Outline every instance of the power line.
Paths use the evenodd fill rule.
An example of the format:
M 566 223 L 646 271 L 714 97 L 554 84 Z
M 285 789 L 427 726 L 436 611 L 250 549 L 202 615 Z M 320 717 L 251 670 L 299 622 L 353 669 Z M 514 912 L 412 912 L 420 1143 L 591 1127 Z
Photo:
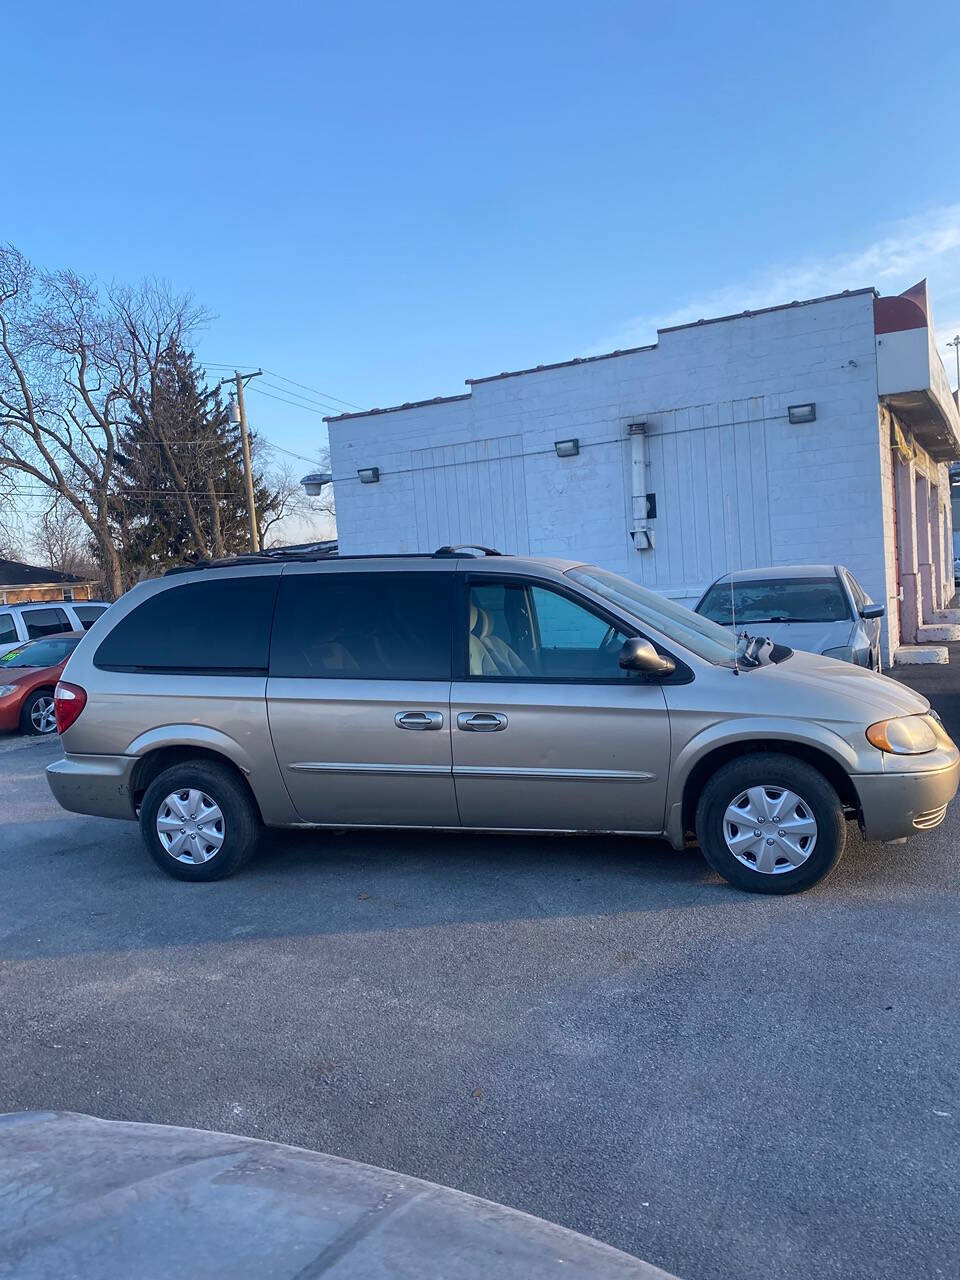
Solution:
M 263 371 L 272 377 L 278 378 L 281 382 L 287 382 L 304 390 L 311 391 L 315 394 L 323 398 L 348 407 L 356 409 L 362 409 L 362 406 L 356 404 L 342 399 L 320 390 L 287 378 L 271 370 L 266 369 Z
M 314 466 L 322 465 L 322 460 L 315 457 L 310 457 L 300 454 L 268 441 L 263 441 L 265 446 L 283 453 Z
M 286 397 L 292 397 L 295 402 L 303 401 L 307 406 L 318 407 L 323 410 L 332 413 L 339 412 L 333 403 L 326 403 L 312 395 L 308 396 L 292 390 L 288 387 L 280 386 L 270 381 L 260 385 L 271 387 L 275 391 Z M 209 368 L 215 368 L 212 364 Z
M 107 497 L 116 499 L 126 496 L 161 496 L 175 498 L 187 497 L 196 498 L 205 498 L 211 496 L 225 498 L 237 498 L 239 502 L 244 500 L 241 490 L 224 491 L 161 489 L 133 488 L 124 488 L 116 491 L 111 490 Z M 51 490 L 46 488 L 29 489 L 25 488 L 12 488 L 3 490 L 5 494 L 12 494 L 18 496 L 49 496 Z
M 361 410 L 363 406 L 348 401 L 321 390 L 288 378 L 274 371 L 264 368 L 263 373 L 306 391 L 310 391 L 315 395 L 338 404 Z M 201 362 L 207 368 L 234 369 L 235 365 L 216 362 Z
M 336 407 L 332 405 L 324 403 L 311 396 L 307 396 L 301 393 L 294 391 L 287 387 L 281 386 L 271 382 L 266 382 L 262 385 L 270 387 L 275 391 L 303 402 L 307 405 L 318 407 L 328 412 L 336 412 Z
M 340 411 L 336 405 L 326 404 L 270 382 L 258 386 L 251 386 L 250 390 L 304 411 L 311 412 L 324 416 L 336 416 Z M 262 387 L 270 387 L 271 391 L 265 391 Z
M 154 441 L 138 441 L 133 447 L 128 446 L 127 453 L 132 455 L 141 449 L 147 448 L 162 449 L 170 445 L 174 445 L 178 448 L 191 447 L 213 451 L 217 447 L 216 442 L 197 439 L 168 437 L 165 443 Z M 321 465 L 322 459 L 299 454 L 275 443 L 263 436 L 255 433 L 254 440 L 263 447 L 283 453 L 313 465 Z M 121 448 L 119 452 L 123 454 L 125 450 Z
M 292 406 L 307 412 L 312 412 L 322 417 L 326 416 L 322 408 L 316 408 L 290 400 L 257 387 L 249 388 L 256 393 Z

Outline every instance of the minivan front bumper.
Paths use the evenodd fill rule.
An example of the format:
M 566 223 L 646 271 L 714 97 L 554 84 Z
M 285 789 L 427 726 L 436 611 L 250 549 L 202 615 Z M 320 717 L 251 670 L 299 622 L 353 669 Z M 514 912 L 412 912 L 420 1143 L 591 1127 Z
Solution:
M 71 755 L 47 765 L 46 776 L 53 796 L 64 809 L 76 813 L 132 820 L 136 818 L 130 787 L 131 776 L 139 758 L 133 756 L 110 755 Z
M 865 839 L 885 841 L 898 840 L 939 825 L 945 815 L 947 806 L 956 794 L 960 780 L 960 754 L 954 746 L 951 751 L 941 750 L 929 755 L 949 758 L 937 768 L 923 770 L 854 775 L 852 780 L 860 802 L 860 820 Z

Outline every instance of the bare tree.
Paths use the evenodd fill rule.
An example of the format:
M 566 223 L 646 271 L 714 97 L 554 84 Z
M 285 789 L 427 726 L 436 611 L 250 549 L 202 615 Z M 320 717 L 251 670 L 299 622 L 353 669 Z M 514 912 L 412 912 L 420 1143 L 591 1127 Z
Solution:
M 22 558 L 23 529 L 13 476 L 0 470 L 0 558 L 15 560 Z
M 0 247 L 0 475 L 14 476 L 22 490 L 69 505 L 92 535 L 107 594 L 114 598 L 123 591 L 122 570 L 109 519 L 113 485 L 123 431 L 133 405 L 148 395 L 158 351 L 181 339 L 204 315 L 187 299 L 174 297 L 164 288 L 152 283 L 137 289 L 100 290 L 94 282 L 70 271 L 48 272 L 36 269 L 12 246 Z
M 58 572 L 92 578 L 98 576 L 89 547 L 89 532 L 75 508 L 59 498 L 41 514 L 34 528 L 33 541 L 37 556 L 42 564 Z

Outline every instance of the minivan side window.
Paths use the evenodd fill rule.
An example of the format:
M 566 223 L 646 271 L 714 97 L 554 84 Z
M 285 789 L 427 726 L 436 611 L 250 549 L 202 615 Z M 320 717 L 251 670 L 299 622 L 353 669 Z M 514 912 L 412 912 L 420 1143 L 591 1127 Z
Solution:
M 8 643 L 15 642 L 19 639 L 12 613 L 0 613 L 0 643 Z
M 153 595 L 120 620 L 100 643 L 94 658 L 94 665 L 105 670 L 199 674 L 263 674 L 267 673 L 271 622 L 279 574 L 201 580 L 169 588 Z
M 22 615 L 30 639 L 38 638 L 72 630 L 72 625 L 65 611 L 59 608 L 32 608 L 23 610 Z
M 323 572 L 312 574 L 290 574 L 283 576 L 278 596 L 270 658 L 270 677 L 414 680 L 451 680 L 452 597 L 452 573 Z
M 619 656 L 626 634 L 597 614 L 567 596 L 540 585 L 523 583 L 477 582 L 469 586 L 468 674 L 471 678 L 547 680 L 616 680 L 629 678 L 629 673 L 619 666 Z

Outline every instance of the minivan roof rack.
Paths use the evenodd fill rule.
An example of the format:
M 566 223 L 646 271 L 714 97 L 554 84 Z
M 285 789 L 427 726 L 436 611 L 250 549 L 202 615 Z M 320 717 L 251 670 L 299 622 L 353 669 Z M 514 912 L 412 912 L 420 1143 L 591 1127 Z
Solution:
M 311 562 L 329 559 L 346 560 L 448 558 L 498 556 L 503 554 L 497 550 L 474 544 L 442 547 L 431 553 L 427 552 L 373 553 L 350 555 L 341 555 L 321 545 L 304 544 L 299 546 L 279 547 L 264 551 L 247 553 L 215 559 L 201 559 L 168 568 L 163 577 L 212 569 L 287 562 Z
M 501 551 L 479 544 L 458 544 L 439 547 L 433 554 L 434 558 L 458 557 L 471 552 L 475 558 L 487 556 L 498 556 L 502 555 Z

